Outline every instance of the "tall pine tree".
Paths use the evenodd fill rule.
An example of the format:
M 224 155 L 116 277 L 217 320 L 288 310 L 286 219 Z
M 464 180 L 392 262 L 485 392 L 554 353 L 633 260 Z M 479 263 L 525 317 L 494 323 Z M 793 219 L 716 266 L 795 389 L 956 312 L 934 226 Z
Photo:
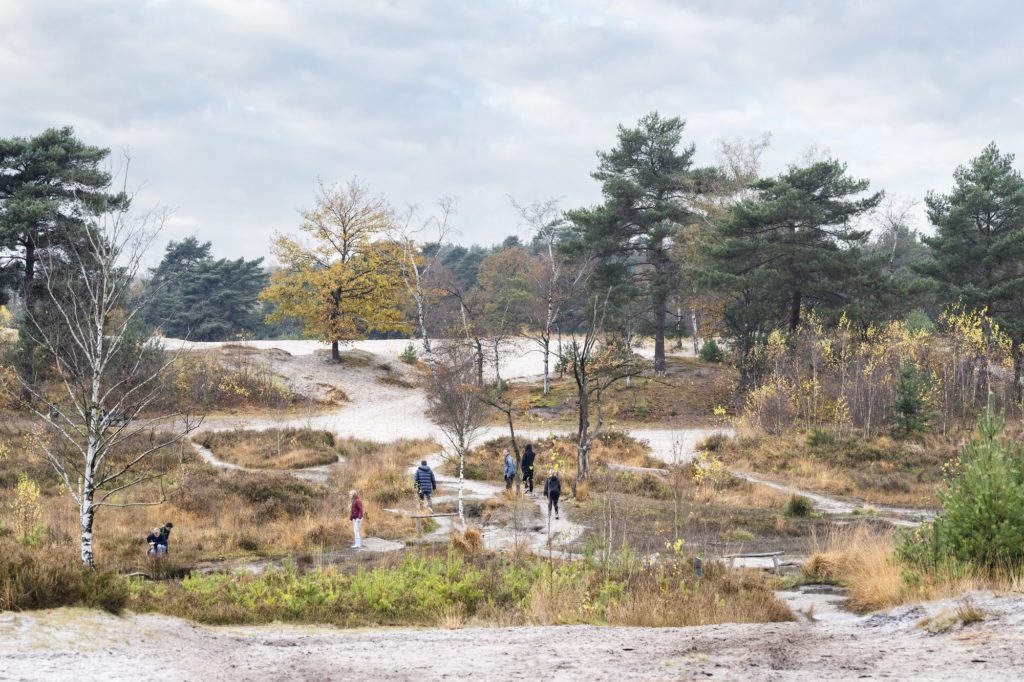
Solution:
M 867 298 L 876 294 L 881 285 L 879 263 L 863 254 L 870 232 L 854 227 L 853 221 L 879 204 L 881 193 L 862 196 L 868 189 L 869 182 L 848 177 L 845 165 L 833 159 L 794 167 L 776 178 L 762 180 L 754 185 L 755 196 L 736 203 L 730 215 L 716 224 L 713 236 L 703 247 L 706 263 L 698 278 L 707 289 L 726 294 L 729 299 L 724 315 L 727 332 L 734 338 L 744 383 L 751 379 L 748 360 L 773 329 L 797 330 L 804 310 L 835 311 L 859 311 Z
M 946 303 L 960 301 L 968 308 L 985 308 L 1013 341 L 1015 362 L 1015 395 L 1019 400 L 1024 336 L 1024 180 L 1014 166 L 1014 154 L 1001 154 L 995 143 L 990 143 L 979 156 L 954 171 L 954 187 L 949 194 L 929 193 L 926 199 L 929 219 L 936 227 L 935 236 L 924 239 L 933 249 L 934 261 L 918 264 L 918 270 L 932 278 L 939 286 Z
M 665 340 L 670 296 L 678 285 L 679 266 L 673 255 L 673 241 L 681 226 L 692 218 L 684 199 L 687 175 L 692 171 L 693 145 L 680 147 L 685 122 L 678 117 L 664 118 L 654 112 L 641 118 L 635 128 L 618 127 L 618 145 L 610 151 L 599 153 L 599 168 L 591 175 L 602 184 L 604 203 L 598 206 L 570 211 L 568 215 L 574 226 L 576 250 L 590 252 L 597 261 L 595 286 L 616 289 L 620 300 L 643 298 L 651 321 L 655 345 L 655 371 L 665 371 Z

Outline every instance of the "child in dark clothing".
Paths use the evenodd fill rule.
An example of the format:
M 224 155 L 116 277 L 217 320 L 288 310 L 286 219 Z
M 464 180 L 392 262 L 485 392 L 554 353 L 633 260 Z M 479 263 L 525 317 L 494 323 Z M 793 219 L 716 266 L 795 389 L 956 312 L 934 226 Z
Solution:
M 549 518 L 553 507 L 555 514 L 555 518 L 559 520 L 559 509 L 558 504 L 561 491 L 561 486 L 560 481 L 555 471 L 551 470 L 549 473 L 549 477 L 545 482 L 543 492 L 549 503 L 548 506 Z

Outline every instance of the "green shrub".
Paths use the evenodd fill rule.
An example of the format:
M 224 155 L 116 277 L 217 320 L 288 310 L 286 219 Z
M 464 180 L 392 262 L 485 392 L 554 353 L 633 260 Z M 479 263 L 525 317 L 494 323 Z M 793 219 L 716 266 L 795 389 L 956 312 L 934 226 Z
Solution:
M 811 515 L 814 509 L 812 500 L 796 494 L 790 496 L 783 508 L 783 515 L 787 517 L 806 517 Z
M 399 359 L 406 364 L 411 365 L 417 364 L 418 360 L 418 355 L 416 350 L 412 343 L 410 342 L 399 356 Z
M 934 323 L 924 310 L 920 309 L 915 309 L 909 313 L 905 322 L 907 330 L 912 333 L 930 333 L 934 331 L 935 327 Z
M 941 510 L 931 526 L 917 533 L 917 543 L 905 537 L 900 549 L 904 557 L 938 563 L 951 559 L 992 569 L 1002 566 L 1019 566 L 1024 564 L 1024 460 L 1021 449 L 1004 435 L 1005 421 L 1002 415 L 995 414 L 991 402 L 979 421 L 978 436 L 965 446 L 960 458 L 962 465 L 945 490 L 939 492 Z
M 724 353 L 714 339 L 710 339 L 701 346 L 699 353 L 699 356 L 702 361 L 712 363 L 720 363 L 724 361 Z
M 927 398 L 931 383 L 928 375 L 924 372 L 912 360 L 905 360 L 900 371 L 896 387 L 896 396 L 893 407 L 894 417 L 894 436 L 903 437 L 926 430 L 933 415 L 928 409 Z
M 812 447 L 827 446 L 835 444 L 835 437 L 829 432 L 823 429 L 813 428 L 807 438 L 807 444 Z

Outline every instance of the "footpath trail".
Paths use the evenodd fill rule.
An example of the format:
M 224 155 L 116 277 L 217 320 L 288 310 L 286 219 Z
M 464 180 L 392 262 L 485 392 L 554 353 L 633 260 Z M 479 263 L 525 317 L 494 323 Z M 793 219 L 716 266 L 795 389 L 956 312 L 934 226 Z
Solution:
M 685 628 L 643 628 L 576 626 L 442 629 L 393 628 L 352 630 L 275 624 L 255 627 L 207 627 L 160 615 L 113 616 L 99 612 L 73 609 L 0 614 L 0 679 L 104 680 L 272 680 L 387 679 L 396 682 L 438 679 L 646 681 L 707 679 L 810 682 L 857 679 L 1002 681 L 1019 680 L 1024 661 L 1024 596 L 974 595 L 973 603 L 989 614 L 985 621 L 932 634 L 918 625 L 923 618 L 941 619 L 956 609 L 957 601 L 934 602 L 840 622 L 797 622 L 747 625 L 733 624 Z
M 387 341 L 356 344 L 363 358 L 358 362 L 331 364 L 312 352 L 318 346 L 309 342 L 259 342 L 254 347 L 263 351 L 252 356 L 254 360 L 266 362 L 267 367 L 300 392 L 313 387 L 339 387 L 350 399 L 338 408 L 303 416 L 290 415 L 280 419 L 264 417 L 216 417 L 205 420 L 203 430 L 287 428 L 310 428 L 327 430 L 341 437 L 350 437 L 387 442 L 402 438 L 424 438 L 444 442 L 443 432 L 427 416 L 427 401 L 424 391 L 415 385 L 419 378 L 415 371 L 396 359 L 406 342 Z M 841 516 L 864 515 L 900 526 L 913 526 L 932 517 L 932 511 L 871 505 L 852 499 L 829 496 L 771 481 L 752 473 L 733 471 L 735 475 L 757 484 L 810 498 L 819 512 Z M 711 428 L 681 429 L 627 428 L 626 433 L 649 444 L 652 456 L 669 464 L 687 462 L 693 458 L 701 441 L 714 434 L 734 435 L 732 428 Z M 511 379 L 528 378 L 533 365 L 521 359 L 502 371 Z M 558 429 L 517 429 L 517 434 L 524 442 L 563 433 Z M 327 480 L 334 465 L 297 471 L 294 475 L 312 480 Z M 490 426 L 481 433 L 480 442 L 507 435 L 507 429 Z M 576 530 L 553 521 L 553 532 L 571 536 Z M 201 447 L 198 452 L 208 461 L 219 466 L 233 466 L 219 461 Z M 499 489 L 493 485 L 486 496 L 479 488 L 481 498 L 494 495 Z M 543 506 L 546 516 L 546 501 L 541 496 L 537 506 Z

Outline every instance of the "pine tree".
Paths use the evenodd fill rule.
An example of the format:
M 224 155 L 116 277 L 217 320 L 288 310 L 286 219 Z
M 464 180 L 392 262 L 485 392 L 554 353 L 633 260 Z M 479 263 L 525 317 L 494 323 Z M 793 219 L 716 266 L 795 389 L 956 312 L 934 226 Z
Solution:
M 783 328 L 794 331 L 799 327 L 803 311 L 810 309 L 829 313 L 841 311 L 860 313 L 865 302 L 883 289 L 878 263 L 863 253 L 870 232 L 853 227 L 853 222 L 879 204 L 881 193 L 860 197 L 869 187 L 868 181 L 848 177 L 845 164 L 830 159 L 801 167 L 794 166 L 780 176 L 755 183 L 755 196 L 736 203 L 729 216 L 716 224 L 711 239 L 701 246 L 706 265 L 697 276 L 703 287 L 730 297 L 723 316 L 726 330 L 734 339 L 744 382 L 750 381 L 748 360 L 773 329 Z
M 595 283 L 598 288 L 616 287 L 619 300 L 642 298 L 651 317 L 655 344 L 654 366 L 656 371 L 665 370 L 665 341 L 669 298 L 678 285 L 679 265 L 673 254 L 673 239 L 692 215 L 684 199 L 687 176 L 691 171 L 694 146 L 680 147 L 684 121 L 678 117 L 664 118 L 654 112 L 642 117 L 635 128 L 618 127 L 618 146 L 609 151 L 599 153 L 600 165 L 592 176 L 601 183 L 605 202 L 599 206 L 571 211 L 567 215 L 575 225 L 575 250 L 592 252 L 598 263 Z
M 894 417 L 894 432 L 897 436 L 905 437 L 926 429 L 933 415 L 928 411 L 927 396 L 930 386 L 929 377 L 912 360 L 905 360 L 901 368 L 896 387 L 896 396 L 893 407 Z
M 258 331 L 262 324 L 262 312 L 258 297 L 269 279 L 262 267 L 262 259 L 246 260 L 212 259 L 210 242 L 201 243 L 193 236 L 179 242 L 171 242 L 160 265 L 153 271 L 148 286 L 150 298 L 146 311 L 146 320 L 151 326 L 160 327 L 166 335 L 198 341 L 214 341 L 228 339 L 241 333 Z
M 984 308 L 1013 342 L 1015 361 L 1015 397 L 1020 398 L 1020 382 L 1022 366 L 1021 347 L 1024 342 L 1024 177 L 1013 167 L 1014 155 L 1001 153 L 993 142 L 967 165 L 958 167 L 954 173 L 954 187 L 949 194 L 929 193 L 926 199 L 929 218 L 936 227 L 935 236 L 923 240 L 933 248 L 934 261 L 919 264 L 916 269 L 932 278 L 939 285 L 945 303 L 961 302 L 968 309 Z

